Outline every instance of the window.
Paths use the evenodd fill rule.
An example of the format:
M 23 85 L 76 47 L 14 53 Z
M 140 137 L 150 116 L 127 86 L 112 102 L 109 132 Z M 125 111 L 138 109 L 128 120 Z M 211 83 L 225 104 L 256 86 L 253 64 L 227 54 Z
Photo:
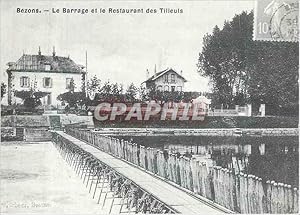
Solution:
M 171 74 L 171 83 L 175 83 L 175 74 Z
M 169 91 L 169 86 L 165 86 L 164 89 L 164 91 Z
M 43 78 L 43 84 L 44 88 L 51 88 L 52 86 L 52 79 L 50 77 L 47 77 Z
M 167 73 L 164 77 L 164 82 L 168 83 L 168 75 Z
M 174 92 L 175 92 L 175 86 L 171 86 L 171 91 Z
M 177 86 L 177 91 L 182 92 L 182 86 Z
M 30 83 L 30 81 L 29 77 L 24 76 L 20 78 L 20 86 L 23 87 L 29 87 Z
M 160 84 L 157 88 L 158 91 L 162 91 L 162 86 Z
M 70 89 L 71 86 L 71 82 L 72 78 L 66 78 L 66 89 Z

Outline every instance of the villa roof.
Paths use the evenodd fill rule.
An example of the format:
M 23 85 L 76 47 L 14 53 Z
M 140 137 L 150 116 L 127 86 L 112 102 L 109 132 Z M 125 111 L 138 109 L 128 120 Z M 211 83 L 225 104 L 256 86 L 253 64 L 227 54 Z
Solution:
M 39 55 L 31 55 L 23 54 L 20 59 L 16 62 L 9 62 L 7 65 L 9 66 L 8 71 L 29 71 L 36 72 L 40 71 L 44 72 L 67 73 L 86 73 L 83 69 L 84 67 L 75 63 L 75 62 L 68 57 L 55 56 Z M 46 68 L 46 64 L 50 66 L 50 69 Z
M 184 80 L 184 82 L 188 82 L 187 81 L 182 75 L 178 74 L 175 70 L 171 68 L 168 68 L 164 70 L 157 73 L 146 80 L 145 82 L 150 82 L 154 81 L 158 78 L 162 76 L 167 73 L 172 72 L 176 73 L 178 76 Z

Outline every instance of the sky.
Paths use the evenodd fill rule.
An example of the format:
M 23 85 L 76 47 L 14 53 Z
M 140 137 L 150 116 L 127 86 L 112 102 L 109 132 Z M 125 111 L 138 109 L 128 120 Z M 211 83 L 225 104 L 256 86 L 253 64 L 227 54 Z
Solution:
M 6 82 L 7 76 L 5 71 L 7 62 L 17 61 L 23 53 L 28 54 L 37 54 L 39 45 L 43 55 L 52 55 L 52 47 L 55 46 L 56 56 L 68 56 L 78 64 L 85 65 L 85 54 L 87 50 L 87 62 L 88 78 L 95 75 L 103 81 L 117 82 L 127 86 L 132 82 L 139 86 L 146 78 L 146 69 L 153 75 L 155 64 L 158 72 L 169 67 L 179 72 L 183 70 L 183 75 L 188 81 L 185 86 L 185 91 L 209 91 L 208 79 L 200 76 L 197 72 L 197 65 L 198 56 L 202 49 L 202 41 L 205 34 L 210 33 L 215 25 L 222 27 L 225 20 L 231 20 L 235 15 L 245 11 L 251 11 L 254 7 L 254 1 L 109 1 L 47 1 L 43 0 L 29 1 L 9 1 L 1 0 L 1 23 L 0 42 L 1 46 L 0 53 L 1 58 L 0 65 L 2 79 Z M 182 14 L 163 14 L 159 13 L 153 14 L 108 14 L 108 8 L 144 8 L 144 13 L 147 8 L 156 9 L 160 8 L 183 9 Z M 98 8 L 106 9 L 106 14 L 66 14 L 62 13 L 62 8 L 85 8 L 89 9 Z M 37 8 L 43 11 L 39 14 L 25 14 L 17 13 L 17 8 Z M 52 9 L 60 9 L 60 13 L 52 13 Z M 47 8 L 50 12 L 42 12 Z

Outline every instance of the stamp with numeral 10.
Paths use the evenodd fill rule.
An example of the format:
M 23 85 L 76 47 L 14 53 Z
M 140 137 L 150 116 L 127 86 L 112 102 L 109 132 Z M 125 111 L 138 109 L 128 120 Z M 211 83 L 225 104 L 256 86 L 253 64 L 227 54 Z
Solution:
M 299 4 L 298 0 L 257 0 L 255 5 L 254 18 L 254 33 L 253 38 L 254 40 L 271 41 L 278 41 L 297 42 L 299 38 Z

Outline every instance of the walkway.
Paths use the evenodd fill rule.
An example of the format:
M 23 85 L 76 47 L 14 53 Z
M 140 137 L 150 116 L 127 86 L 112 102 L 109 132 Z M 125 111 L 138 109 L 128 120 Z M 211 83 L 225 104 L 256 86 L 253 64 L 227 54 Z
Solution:
M 189 214 L 207 214 L 211 213 L 216 214 L 225 213 L 218 209 L 214 208 L 199 200 L 193 197 L 187 193 L 167 183 L 162 180 L 151 175 L 131 165 L 126 162 L 112 156 L 99 150 L 94 147 L 83 142 L 61 131 L 57 131 L 58 134 L 71 141 L 75 144 L 79 146 L 103 162 L 107 165 L 113 168 L 118 172 L 133 181 L 139 186 L 147 191 L 160 200 L 180 213 Z

